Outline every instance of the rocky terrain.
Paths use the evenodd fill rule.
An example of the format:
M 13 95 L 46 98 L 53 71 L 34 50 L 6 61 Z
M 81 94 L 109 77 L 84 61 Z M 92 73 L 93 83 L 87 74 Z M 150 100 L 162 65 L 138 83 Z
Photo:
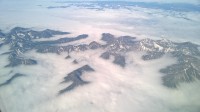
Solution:
M 124 36 L 116 37 L 109 33 L 103 33 L 101 40 L 105 42 L 105 44 L 101 44 L 94 41 L 89 44 L 80 44 L 72 45 L 70 44 L 65 46 L 59 45 L 61 44 L 88 38 L 88 34 L 83 34 L 73 38 L 66 37 L 55 40 L 41 41 L 34 41 L 35 39 L 46 38 L 52 38 L 53 36 L 64 35 L 70 34 L 68 32 L 64 32 L 47 29 L 42 31 L 36 31 L 26 28 L 17 27 L 6 33 L 2 33 L 0 30 L 0 37 L 1 41 L 0 46 L 9 45 L 10 47 L 9 51 L 1 54 L 0 55 L 8 55 L 9 64 L 4 66 L 13 68 L 20 65 L 36 65 L 38 60 L 31 59 L 23 56 L 24 53 L 31 50 L 35 50 L 39 53 L 54 53 L 59 54 L 62 52 L 67 52 L 66 60 L 67 59 L 71 58 L 70 53 L 73 52 L 91 50 L 99 49 L 103 49 L 104 53 L 103 53 L 98 57 L 106 60 L 110 60 L 110 57 L 114 57 L 113 63 L 123 68 L 127 67 L 126 66 L 126 53 L 132 51 L 136 53 L 141 51 L 146 52 L 141 58 L 146 61 L 158 59 L 167 54 L 168 54 L 177 59 L 177 63 L 161 69 L 160 73 L 164 74 L 162 78 L 163 85 L 170 88 L 178 88 L 179 84 L 184 83 L 188 83 L 193 81 L 200 80 L 200 54 L 199 45 L 194 44 L 190 42 L 186 42 L 180 43 L 170 41 L 165 39 L 159 40 L 146 39 L 138 40 L 134 37 L 128 36 Z M 78 68 L 70 73 L 67 73 L 66 77 L 62 78 L 65 80 L 59 84 L 63 84 L 70 81 L 73 83 L 64 89 L 59 91 L 59 94 L 62 94 L 66 92 L 76 88 L 78 86 L 90 83 L 81 79 L 81 75 L 82 75 L 88 72 L 96 72 L 90 65 L 85 65 L 80 68 Z M 0 87 L 8 85 L 17 78 L 27 76 L 23 74 L 16 73 L 11 78 L 0 84 Z M 78 64 L 77 60 L 74 60 L 73 63 Z

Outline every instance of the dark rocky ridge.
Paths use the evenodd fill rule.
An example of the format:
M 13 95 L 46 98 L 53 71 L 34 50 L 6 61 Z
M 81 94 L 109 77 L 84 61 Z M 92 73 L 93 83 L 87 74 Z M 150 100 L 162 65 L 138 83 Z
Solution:
M 2 38 L 6 35 L 5 34 L 1 32 L 1 29 L 0 32 L 0 38 Z
M 72 84 L 68 86 L 68 87 L 64 89 L 59 91 L 59 94 L 62 94 L 71 90 L 79 86 L 89 83 L 89 82 L 82 80 L 81 77 L 82 76 L 84 72 L 92 72 L 95 70 L 88 65 L 85 65 L 75 70 L 68 74 L 66 75 L 68 76 L 64 77 L 64 81 L 60 83 L 64 83 L 72 81 Z
M 139 41 L 135 41 L 134 38 L 128 37 L 125 38 L 123 37 L 114 38 L 112 35 L 108 34 L 103 34 L 102 36 L 102 40 L 106 41 L 108 44 L 104 47 L 108 50 L 102 54 L 101 57 L 108 60 L 111 55 L 115 56 L 115 64 L 117 59 L 120 62 L 116 64 L 118 64 L 123 67 L 125 66 L 125 58 L 120 58 L 116 59 L 116 57 L 123 56 L 126 52 L 131 51 L 144 51 L 148 52 L 146 54 L 142 56 L 142 59 L 146 61 L 161 58 L 163 55 L 168 54 L 172 55 L 175 59 L 176 57 L 178 61 L 178 63 L 167 67 L 160 70 L 160 72 L 166 74 L 162 79 L 163 81 L 163 85 L 164 85 L 171 88 L 177 88 L 180 83 L 186 82 L 191 82 L 195 80 L 195 79 L 200 80 L 200 52 L 198 48 L 200 46 L 190 42 L 176 43 L 165 39 L 161 40 L 144 39 Z
M 103 53 L 102 53 L 100 57 L 107 60 L 110 59 L 110 53 L 109 52 L 105 52 Z
M 194 79 L 200 80 L 200 60 L 197 58 L 193 56 L 181 54 L 178 57 L 178 63 L 176 64 L 174 64 L 160 70 L 160 72 L 166 74 L 162 79 L 163 79 L 163 84 L 168 87 L 175 88 L 176 88 L 181 84 L 179 83 L 186 82 L 192 82 L 196 80 Z
M 65 43 L 78 40 L 87 38 L 87 34 L 80 35 L 74 38 L 64 38 L 56 40 L 50 41 L 41 41 L 35 42 L 34 39 L 41 38 L 49 38 L 55 35 L 61 35 L 70 34 L 67 32 L 63 32 L 51 30 L 48 29 L 43 31 L 35 31 L 25 28 L 17 27 L 13 29 L 7 34 L 3 34 L 3 42 L 4 42 L 1 46 L 8 44 L 10 45 L 10 52 L 4 53 L 4 55 L 9 55 L 9 59 L 10 63 L 5 67 L 13 67 L 18 66 L 22 64 L 28 65 L 32 65 L 37 64 L 36 60 L 25 58 L 22 54 L 33 49 L 40 53 L 55 53 L 59 54 L 62 52 L 68 52 L 69 57 L 71 52 L 90 50 L 101 49 L 105 51 L 100 57 L 106 60 L 109 60 L 111 56 L 115 57 L 113 63 L 118 65 L 122 67 L 126 67 L 126 53 L 130 51 L 138 52 L 140 51 L 144 51 L 147 53 L 141 57 L 144 61 L 152 60 L 160 58 L 166 54 L 170 54 L 170 55 L 178 60 L 177 64 L 171 65 L 167 67 L 160 70 L 161 73 L 165 74 L 162 79 L 164 85 L 171 88 L 175 88 L 182 83 L 192 82 L 196 79 L 200 80 L 199 76 L 200 74 L 200 56 L 199 45 L 194 44 L 190 42 L 177 43 L 164 39 L 160 40 L 156 40 L 148 39 L 138 40 L 134 37 L 127 36 L 115 37 L 114 35 L 107 33 L 102 34 L 102 40 L 106 42 L 106 43 L 102 45 L 94 41 L 87 45 L 87 44 L 72 45 L 62 46 L 58 45 L 61 43 Z M 73 79 L 72 75 L 69 76 Z
M 24 64 L 25 65 L 33 65 L 37 64 L 37 61 L 32 59 L 27 59 L 23 57 L 18 56 L 17 53 L 14 52 L 10 53 L 9 54 L 9 59 L 10 63 L 4 67 L 13 67 Z
M 35 42 L 34 44 L 38 45 L 42 45 L 45 44 L 47 45 L 52 44 L 50 45 L 56 44 L 60 44 L 74 41 L 87 38 L 89 36 L 85 34 L 81 34 L 83 35 L 80 35 L 74 38 L 61 38 L 57 40 L 49 41 L 43 41 Z
M 66 59 L 70 59 L 72 57 L 69 55 L 64 58 Z
M 75 60 L 74 59 L 73 64 L 78 64 L 78 62 L 79 61 Z
M 3 34 L 5 35 L 4 43 L 1 46 L 8 44 L 10 45 L 10 49 L 11 51 L 7 53 L 9 56 L 10 64 L 5 67 L 14 67 L 22 64 L 29 65 L 37 64 L 36 60 L 31 59 L 27 59 L 22 56 L 23 53 L 30 50 L 35 49 L 39 52 L 43 52 L 41 53 L 48 52 L 46 49 L 51 49 L 51 47 L 55 49 L 53 50 L 52 48 L 52 52 L 55 52 L 59 54 L 61 51 L 62 53 L 62 48 L 55 45 L 54 44 L 66 43 L 69 42 L 87 38 L 88 35 L 82 34 L 84 35 L 80 35 L 74 38 L 62 38 L 57 40 L 51 41 L 40 41 L 36 42 L 32 41 L 35 39 L 44 38 L 50 38 L 56 35 L 65 35 L 70 33 L 68 32 L 64 32 L 56 31 L 48 29 L 41 31 L 34 31 L 30 29 L 27 28 L 15 27 L 7 34 Z
M 142 56 L 142 59 L 145 60 L 151 60 L 160 58 L 166 53 L 162 52 L 147 52 L 147 54 Z
M 0 84 L 0 87 L 8 85 L 11 83 L 12 83 L 13 80 L 17 78 L 26 76 L 27 75 L 17 73 L 15 74 L 10 78 L 4 82 L 5 83 Z
M 90 49 L 97 49 L 101 47 L 102 47 L 102 45 L 94 41 L 90 43 L 89 46 Z

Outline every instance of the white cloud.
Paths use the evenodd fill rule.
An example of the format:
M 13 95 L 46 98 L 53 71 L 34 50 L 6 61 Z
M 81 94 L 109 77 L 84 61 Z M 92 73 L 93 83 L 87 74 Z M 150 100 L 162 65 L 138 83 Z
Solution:
M 123 111 L 130 112 L 134 111 L 141 112 L 160 112 L 160 110 L 167 112 L 196 112 L 200 104 L 199 101 L 199 82 L 191 84 L 186 84 L 180 87 L 179 90 L 172 90 L 162 86 L 161 77 L 163 76 L 157 71 L 160 69 L 177 61 L 166 56 L 155 61 L 146 62 L 141 59 L 142 53 L 137 53 L 131 52 L 127 54 L 128 61 L 127 59 L 128 66 L 124 69 L 123 69 L 109 61 L 104 60 L 98 57 L 103 52 L 99 50 L 94 51 L 77 52 L 71 53 L 72 59 L 65 60 L 66 53 L 59 55 L 49 53 L 47 54 L 39 54 L 33 51 L 26 54 L 25 55 L 38 60 L 39 64 L 35 66 L 23 66 L 17 67 L 14 72 L 20 72 L 28 75 L 24 78 L 20 78 L 14 81 L 9 85 L 1 88 L 0 96 L 3 96 L 1 100 L 4 104 L 4 110 L 11 112 L 36 112 L 40 111 L 45 112 L 53 112 L 57 111 L 62 112 L 68 111 L 69 112 L 87 112 L 89 111 L 102 112 L 106 111 L 111 112 L 119 112 Z M 88 64 L 95 69 L 95 72 L 89 73 L 85 73 L 81 78 L 87 81 L 91 81 L 89 85 L 81 86 L 71 91 L 59 96 L 57 96 L 59 90 L 64 88 L 69 84 L 59 84 L 68 73 L 84 64 Z M 80 60 L 78 65 L 71 64 L 74 59 Z M 195 90 L 191 96 L 190 90 Z M 159 68 L 157 66 L 159 63 Z
M 28 57 L 38 60 L 38 65 L 32 66 L 20 66 L 13 69 L 13 72 L 27 73 L 27 77 L 17 79 L 8 86 L 0 88 L 0 96 L 2 96 L 0 102 L 0 109 L 12 112 L 81 112 L 86 112 L 90 111 L 95 112 L 154 112 L 182 112 L 198 112 L 200 105 L 199 86 L 199 82 L 184 84 L 177 90 L 172 90 L 162 86 L 161 76 L 163 75 L 159 73 L 159 69 L 176 62 L 176 60 L 166 56 L 158 60 L 146 62 L 141 59 L 142 53 L 127 53 L 127 67 L 123 69 L 113 64 L 111 59 L 109 62 L 98 57 L 104 51 L 100 50 L 95 51 L 79 52 L 71 53 L 72 59 L 65 60 L 66 53 L 59 55 L 49 53 L 47 54 L 41 54 L 31 51 L 25 54 Z M 5 2 L 0 4 L 1 14 L 0 19 L 1 29 L 5 30 L 10 29 L 16 26 L 39 28 L 59 29 L 63 31 L 69 31 L 73 33 L 68 36 L 76 36 L 84 33 L 89 34 L 89 38 L 73 43 L 88 43 L 94 40 L 99 41 L 102 32 L 109 32 L 115 35 L 126 35 L 137 36 L 139 39 L 149 37 L 159 39 L 162 37 L 177 41 L 194 41 L 200 44 L 199 35 L 199 19 L 200 14 L 195 12 L 183 12 L 167 11 L 134 7 L 130 10 L 123 9 L 117 10 L 107 9 L 104 11 L 98 11 L 86 9 L 81 9 L 74 7 L 66 9 L 46 9 L 46 6 L 52 5 L 52 2 L 35 2 L 32 4 L 22 6 L 23 2 L 9 3 Z M 78 88 L 61 96 L 57 96 L 58 90 L 65 88 L 68 84 L 59 85 L 67 73 L 85 64 L 88 64 L 95 69 L 95 73 L 88 73 L 82 76 L 83 79 L 92 82 L 89 84 Z M 7 57 L 0 55 L 0 82 L 8 79 L 10 75 L 6 76 L 11 69 L 2 68 L 8 63 Z M 9 46 L 0 47 L 0 54 L 9 50 Z M 74 58 L 81 62 L 77 65 L 71 64 Z M 183 19 L 188 17 L 190 20 Z M 37 6 L 39 3 L 42 7 Z M 56 36 L 54 39 L 60 38 Z

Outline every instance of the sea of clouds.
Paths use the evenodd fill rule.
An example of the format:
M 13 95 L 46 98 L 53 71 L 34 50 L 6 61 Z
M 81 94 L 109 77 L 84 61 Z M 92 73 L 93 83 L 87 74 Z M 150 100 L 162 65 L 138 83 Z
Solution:
M 161 78 L 164 74 L 159 73 L 160 69 L 172 64 L 176 63 L 177 60 L 167 55 L 160 59 L 149 61 L 145 61 L 141 59 L 143 52 L 136 53 L 132 52 L 126 54 L 126 59 L 127 66 L 124 68 L 113 64 L 112 60 L 105 60 L 99 57 L 104 50 L 93 50 L 76 52 L 72 52 L 71 59 L 66 60 L 67 53 L 56 54 L 50 53 L 42 54 L 33 50 L 24 54 L 24 56 L 38 61 L 38 64 L 29 66 L 22 65 L 12 68 L 4 68 L 8 63 L 8 55 L 0 55 L 0 84 L 16 73 L 27 74 L 25 76 L 14 79 L 11 84 L 0 87 L 0 108 L 2 112 L 148 112 L 199 112 L 200 108 L 200 96 L 199 81 L 193 82 L 188 84 L 184 83 L 177 89 L 171 89 L 163 86 Z M 76 7 L 53 9 L 49 9 L 46 7 L 61 4 L 46 0 L 38 1 L 29 1 L 25 0 L 19 1 L 10 0 L 12 1 L 0 0 L 0 28 L 3 32 L 7 32 L 14 27 L 18 26 L 32 28 L 36 30 L 48 29 L 52 29 L 71 32 L 67 37 L 73 37 L 82 34 L 88 34 L 89 38 L 74 42 L 68 43 L 62 45 L 89 43 L 93 41 L 97 41 L 103 43 L 100 39 L 103 32 L 108 32 L 117 36 L 126 35 L 137 37 L 137 39 L 149 38 L 156 39 L 169 39 L 178 42 L 190 41 L 194 43 L 200 44 L 199 34 L 200 24 L 200 12 L 185 12 L 167 11 L 159 9 L 149 9 L 138 7 L 133 7 L 129 10 L 125 9 L 106 9 L 101 11 Z M 86 64 L 90 65 L 96 72 L 83 73 L 82 79 L 91 83 L 79 87 L 62 95 L 58 95 L 59 90 L 66 88 L 70 83 L 59 84 L 68 73 Z M 6 45 L 0 48 L 0 54 L 4 53 L 9 51 L 9 46 Z M 80 64 L 72 64 L 73 60 L 77 60 Z M 51 39 L 57 39 L 62 37 L 56 36 Z M 39 39 L 35 41 L 44 41 Z

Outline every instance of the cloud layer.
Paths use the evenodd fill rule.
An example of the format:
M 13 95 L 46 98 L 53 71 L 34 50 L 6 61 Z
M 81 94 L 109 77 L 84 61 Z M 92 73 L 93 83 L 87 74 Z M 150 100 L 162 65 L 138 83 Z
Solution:
M 0 55 L 0 83 L 10 79 L 16 73 L 26 74 L 26 76 L 17 78 L 8 85 L 0 87 L 0 109 L 4 111 L 15 112 L 91 112 L 152 112 L 182 112 L 198 112 L 200 108 L 199 83 L 198 81 L 187 84 L 182 84 L 176 91 L 163 86 L 161 78 L 164 74 L 159 73 L 160 69 L 177 62 L 177 59 L 167 55 L 157 60 L 145 61 L 140 58 L 145 52 L 137 52 L 139 53 L 130 52 L 126 54 L 127 62 L 127 66 L 123 68 L 112 63 L 114 59 L 112 56 L 110 60 L 105 60 L 99 57 L 105 51 L 99 50 L 73 52 L 70 59 L 65 59 L 68 53 L 55 54 L 51 53 L 42 54 L 32 50 L 22 56 L 37 60 L 38 64 L 29 66 L 23 65 L 12 68 L 3 68 L 9 64 L 7 55 Z M 172 40 L 179 42 L 191 41 L 200 44 L 199 33 L 200 25 L 199 12 L 187 12 L 167 11 L 159 9 L 153 9 L 138 7 L 130 7 L 130 9 L 116 9 L 94 10 L 75 6 L 68 8 L 48 9 L 47 6 L 53 6 L 68 5 L 53 2 L 41 1 L 7 1 L 4 0 L 0 2 L 0 28 L 3 32 L 7 32 L 11 29 L 16 26 L 28 27 L 34 29 L 39 30 L 47 28 L 71 32 L 67 37 L 75 37 L 81 34 L 89 34 L 88 38 L 69 43 L 74 45 L 80 44 L 87 44 L 93 41 L 97 41 L 100 43 L 105 43 L 100 39 L 102 33 L 108 32 L 118 36 L 126 35 L 135 36 L 139 39 L 147 38 L 158 39 L 163 38 Z M 66 75 L 87 64 L 89 65 L 96 71 L 86 73 L 80 78 L 91 83 L 85 86 L 81 86 L 65 94 L 59 96 L 57 91 L 64 89 L 73 82 L 68 82 L 64 84 L 60 84 Z M 10 46 L 6 45 L 0 48 L 0 54 L 2 54 L 10 51 Z M 50 39 L 39 39 L 36 41 L 55 40 L 64 37 L 62 36 L 57 36 Z M 77 60 L 79 64 L 73 64 L 73 60 Z M 60 45 L 70 45 L 67 42 Z

